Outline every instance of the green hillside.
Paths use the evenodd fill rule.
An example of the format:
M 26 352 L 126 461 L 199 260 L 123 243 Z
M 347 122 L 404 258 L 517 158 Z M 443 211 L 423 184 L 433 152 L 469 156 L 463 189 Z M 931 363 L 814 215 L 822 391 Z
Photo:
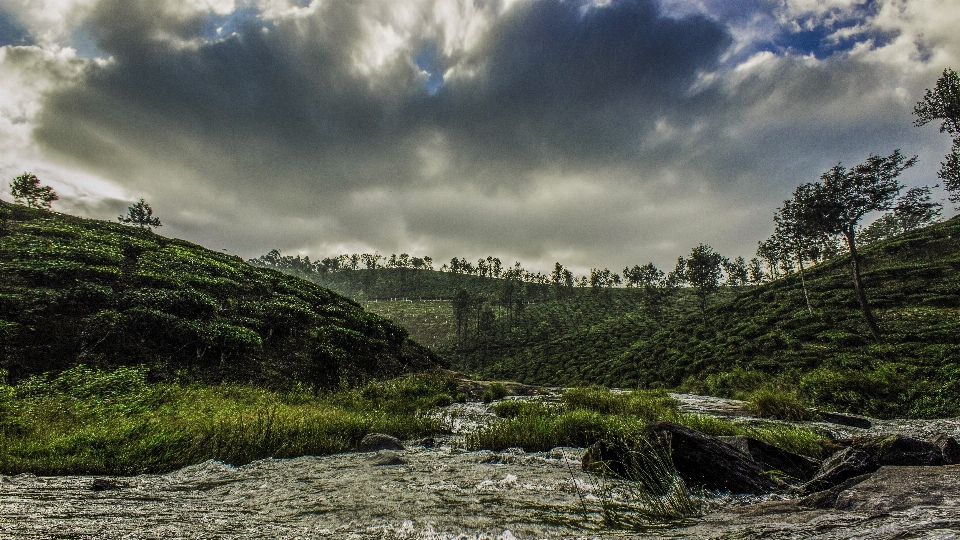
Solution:
M 250 266 L 237 257 L 211 251 L 196 245 L 116 223 L 83 219 L 0 202 L 0 365 L 14 381 L 30 374 L 61 370 L 80 363 L 105 369 L 122 365 L 148 365 L 152 377 L 246 382 L 287 387 L 295 382 L 327 387 L 373 375 L 393 375 L 432 364 L 433 354 L 408 339 L 406 330 L 361 308 L 357 303 L 309 282 L 271 270 Z
M 705 319 L 695 310 L 677 303 L 659 322 L 642 309 L 553 336 L 549 339 L 469 355 L 465 362 L 483 376 L 510 378 L 533 384 L 600 384 L 625 387 L 679 387 L 710 394 L 742 398 L 764 388 L 798 395 L 809 402 L 836 409 L 882 416 L 950 416 L 960 414 L 960 217 L 863 248 L 865 286 L 884 337 L 876 344 L 861 316 L 851 282 L 848 257 L 841 257 L 807 270 L 805 274 L 814 314 L 807 310 L 798 274 L 757 287 L 720 291 Z

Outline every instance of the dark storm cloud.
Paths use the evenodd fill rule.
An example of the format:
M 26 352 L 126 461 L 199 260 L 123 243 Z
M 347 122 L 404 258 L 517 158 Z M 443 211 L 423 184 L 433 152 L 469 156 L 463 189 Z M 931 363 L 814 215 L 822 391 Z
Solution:
M 204 22 L 197 17 L 179 18 L 156 3 L 111 0 L 100 3 L 91 20 L 100 48 L 114 55 L 113 64 L 92 70 L 82 84 L 52 97 L 37 137 L 50 147 L 102 165 L 105 156 L 125 154 L 124 173 L 140 166 L 140 160 L 176 155 L 207 177 L 222 175 L 224 160 L 208 163 L 209 155 L 230 156 L 236 184 L 275 169 L 275 180 L 302 178 L 304 168 L 312 169 L 311 182 L 335 192 L 371 184 L 401 185 L 417 181 L 418 165 L 413 151 L 425 133 L 440 133 L 449 139 L 458 176 L 473 172 L 498 178 L 547 163 L 588 165 L 592 162 L 629 156 L 656 117 L 686 109 L 684 94 L 699 70 L 712 68 L 730 39 L 719 25 L 698 16 L 678 21 L 660 17 L 652 1 L 620 1 L 599 9 L 574 2 L 539 1 L 513 10 L 497 21 L 486 42 L 467 57 L 435 60 L 478 68 L 479 76 L 456 78 L 432 96 L 426 94 L 411 51 L 371 78 L 356 73 L 352 55 L 360 38 L 358 12 L 348 3 L 333 3 L 309 18 L 272 24 L 251 22 L 231 38 L 193 48 L 174 48 L 157 37 L 168 34 L 186 40 L 200 37 Z
M 481 77 L 454 82 L 440 92 L 438 102 L 439 124 L 454 133 L 463 148 L 513 159 L 532 167 L 559 163 L 590 167 L 605 159 L 632 159 L 642 138 L 660 116 L 677 116 L 698 101 L 685 95 L 699 71 L 716 68 L 718 57 L 730 43 L 730 38 L 720 25 L 697 15 L 678 20 L 661 17 L 654 3 L 620 1 L 601 8 L 587 8 L 576 2 L 535 2 L 516 10 L 500 21 L 492 39 L 465 64 L 480 64 Z
M 872 153 L 888 154 L 895 140 L 911 140 L 910 96 L 922 95 L 922 87 L 906 84 L 901 96 L 892 90 L 903 77 L 896 65 L 844 58 L 849 42 L 825 46 L 829 13 L 816 20 L 816 46 L 780 28 L 766 1 L 740 11 L 718 1 L 705 15 L 665 11 L 653 0 L 623 0 L 606 3 L 534 0 L 502 9 L 498 3 L 472 3 L 484 20 L 479 40 L 471 43 L 428 15 L 435 6 L 370 1 L 327 2 L 286 18 L 247 8 L 228 14 L 182 9 L 186 2 L 100 0 L 83 27 L 111 61 L 89 64 L 77 83 L 47 93 L 34 135 L 43 147 L 121 184 L 135 198 L 145 195 L 164 220 L 164 232 L 252 257 L 275 247 L 289 251 L 306 250 L 315 258 L 343 250 L 421 253 L 444 259 L 491 254 L 547 267 L 555 260 L 584 269 L 654 260 L 667 265 L 699 242 L 711 243 L 725 254 L 750 256 L 757 241 L 769 234 L 771 212 L 800 182 L 809 181 L 838 161 L 853 165 Z M 743 33 L 755 18 L 775 30 L 751 42 Z M 406 19 L 390 10 L 422 9 Z M 815 53 L 812 59 L 790 54 L 799 49 Z

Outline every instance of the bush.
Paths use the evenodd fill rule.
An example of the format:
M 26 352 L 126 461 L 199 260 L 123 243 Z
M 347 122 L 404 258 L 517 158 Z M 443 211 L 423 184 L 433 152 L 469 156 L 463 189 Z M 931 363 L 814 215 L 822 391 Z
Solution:
M 765 387 L 751 393 L 746 400 L 748 410 L 760 417 L 794 421 L 812 420 L 815 416 L 814 412 L 807 406 L 795 392 L 787 390 Z
M 484 403 L 489 403 L 493 401 L 498 400 L 510 395 L 509 389 L 502 383 L 498 382 L 493 382 L 484 391 L 481 398 Z

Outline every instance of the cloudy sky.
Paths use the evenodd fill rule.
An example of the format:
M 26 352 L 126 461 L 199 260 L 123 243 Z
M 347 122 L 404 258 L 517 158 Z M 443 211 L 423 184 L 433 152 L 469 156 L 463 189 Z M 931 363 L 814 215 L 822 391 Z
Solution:
M 837 162 L 851 165 L 898 148 L 921 161 L 902 178 L 907 185 L 933 185 L 950 140 L 933 125 L 913 127 L 912 108 L 947 66 L 960 70 L 960 5 L 954 0 L 262 0 L 0 0 L 0 179 L 31 170 L 60 194 L 55 210 L 111 220 L 143 196 L 165 224 L 159 232 L 251 258 L 274 248 L 315 258 L 345 252 L 407 253 L 444 259 L 492 255 L 545 271 L 557 260 L 582 273 L 593 267 L 618 268 L 652 261 L 664 268 L 699 242 L 708 243 L 727 256 L 753 256 L 758 241 L 771 234 L 773 210 L 801 183 L 812 181 Z

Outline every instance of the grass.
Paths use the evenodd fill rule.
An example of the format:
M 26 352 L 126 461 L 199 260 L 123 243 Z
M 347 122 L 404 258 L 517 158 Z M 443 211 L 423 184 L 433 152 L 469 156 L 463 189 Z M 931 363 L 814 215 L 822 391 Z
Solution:
M 497 404 L 494 410 L 501 420 L 467 437 L 467 448 L 473 450 L 485 449 L 500 450 L 518 446 L 526 451 L 543 451 L 562 446 L 587 446 L 599 440 L 638 440 L 646 424 L 653 421 L 668 421 L 680 424 L 713 436 L 734 435 L 745 435 L 795 453 L 816 459 L 822 458 L 824 436 L 812 429 L 780 423 L 745 425 L 711 416 L 681 413 L 673 399 L 662 390 L 636 390 L 629 392 L 616 392 L 600 387 L 570 389 L 564 393 L 560 406 L 553 407 L 538 403 L 502 402 Z
M 286 393 L 233 384 L 212 385 L 146 382 L 146 368 L 126 367 L 107 372 L 78 366 L 55 377 L 37 376 L 13 386 L 0 385 L 0 473 L 11 474 L 26 472 L 37 474 L 122 474 L 161 473 L 212 458 L 236 465 L 267 457 L 279 458 L 336 453 L 354 449 L 365 434 L 379 431 L 402 439 L 444 432 L 437 420 L 421 413 L 429 408 L 450 402 L 456 384 L 444 375 L 427 374 L 368 384 L 361 388 L 317 393 L 301 386 Z
M 760 417 L 794 421 L 813 420 L 816 416 L 815 412 L 793 391 L 772 388 L 768 386 L 764 386 L 750 393 L 746 401 L 748 410 Z
M 702 515 L 706 510 L 702 492 L 691 491 L 678 473 L 673 463 L 669 446 L 654 444 L 641 439 L 637 444 L 629 445 L 630 449 L 624 457 L 625 462 L 636 463 L 637 467 L 628 469 L 628 477 L 620 480 L 612 471 L 601 475 L 598 496 L 605 524 L 612 527 L 630 529 L 643 529 L 651 525 L 661 525 L 678 522 L 693 517 Z

